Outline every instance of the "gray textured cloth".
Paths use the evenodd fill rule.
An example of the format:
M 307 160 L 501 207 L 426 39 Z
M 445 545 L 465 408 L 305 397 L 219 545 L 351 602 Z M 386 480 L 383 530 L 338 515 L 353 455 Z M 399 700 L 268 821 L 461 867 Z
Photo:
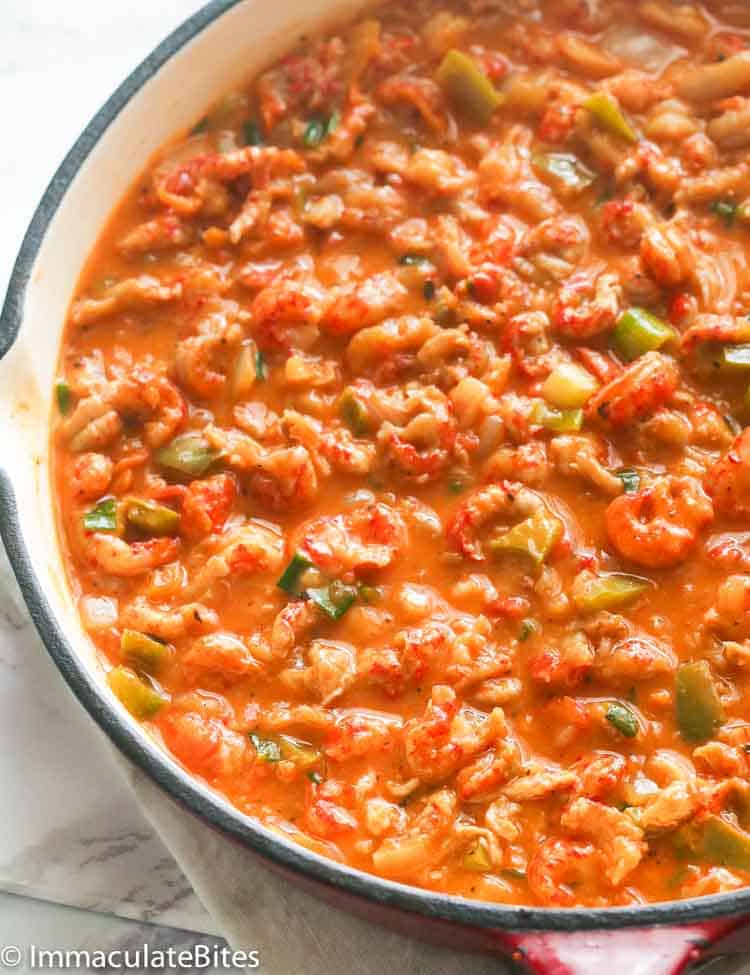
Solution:
M 466 955 L 421 944 L 331 908 L 261 867 L 256 859 L 178 806 L 141 773 L 127 765 L 125 770 L 145 813 L 189 879 L 196 892 L 233 949 L 258 949 L 265 975 L 378 975 L 395 970 L 400 975 L 441 975 L 495 975 L 509 970 L 503 962 L 490 957 Z

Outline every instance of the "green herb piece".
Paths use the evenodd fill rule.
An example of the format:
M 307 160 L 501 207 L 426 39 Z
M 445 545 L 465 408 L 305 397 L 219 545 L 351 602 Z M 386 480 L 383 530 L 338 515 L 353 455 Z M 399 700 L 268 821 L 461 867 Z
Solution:
M 262 146 L 264 142 L 260 127 L 257 121 L 250 119 L 243 123 L 242 128 L 244 143 L 247 146 Z
M 271 739 L 262 737 L 254 733 L 250 733 L 249 737 L 256 753 L 256 760 L 261 763 L 272 764 L 279 762 L 282 757 L 280 746 L 277 742 Z
M 619 702 L 612 702 L 607 707 L 605 714 L 606 720 L 626 738 L 633 738 L 637 735 L 639 728 L 638 720 L 634 712 L 626 705 Z
M 319 118 L 314 118 L 308 122 L 303 137 L 304 145 L 311 149 L 319 146 L 325 136 L 325 123 Z
M 138 670 L 153 674 L 158 674 L 172 655 L 168 645 L 145 634 L 131 629 L 124 629 L 121 636 L 121 652 L 126 663 Z
M 701 660 L 679 665 L 675 679 L 675 706 L 677 723 L 682 737 L 690 743 L 704 741 L 710 739 L 723 720 L 723 710 L 720 698 L 707 661 Z
M 164 536 L 173 535 L 178 531 L 180 524 L 180 514 L 171 508 L 152 501 L 139 499 L 127 499 L 126 504 L 126 512 L 125 516 L 127 523 L 145 534 L 152 536 Z
M 313 784 L 318 785 L 322 783 L 323 779 L 322 775 L 316 771 L 310 771 L 306 773 L 308 778 Z
M 295 553 L 282 575 L 276 583 L 277 587 L 290 594 L 295 595 L 299 595 L 302 589 L 301 584 L 301 580 L 304 573 L 313 566 L 312 562 L 304 556 L 299 553 Z
M 616 476 L 620 479 L 623 485 L 623 490 L 625 494 L 636 493 L 640 488 L 641 480 L 641 476 L 638 471 L 633 468 L 621 468 L 615 472 Z
M 633 307 L 624 312 L 619 318 L 612 335 L 613 343 L 617 352 L 626 360 L 631 361 L 652 350 L 657 350 L 676 336 L 675 330 L 668 324 L 644 309 Z
M 339 620 L 355 602 L 357 595 L 357 589 L 353 586 L 348 586 L 335 580 L 328 586 L 317 588 L 311 588 L 306 590 L 308 596 L 331 620 Z
M 497 91 L 489 78 L 473 58 L 457 49 L 451 49 L 444 56 L 435 76 L 437 82 L 454 104 L 462 111 L 480 125 L 487 125 L 495 111 L 504 101 L 503 96 Z
M 258 349 L 255 359 L 255 367 L 256 379 L 259 381 L 265 381 L 267 378 L 267 364 L 263 352 Z
M 423 255 L 412 253 L 408 253 L 398 257 L 398 263 L 403 266 L 407 266 L 411 267 L 418 266 L 423 266 L 431 263 L 430 259 Z
M 107 681 L 110 689 L 131 714 L 137 719 L 142 720 L 153 717 L 164 705 L 168 701 L 169 697 L 151 684 L 141 679 L 131 670 L 125 667 L 116 667 L 107 674 Z
M 86 530 L 90 532 L 108 532 L 112 533 L 116 532 L 118 527 L 117 512 L 117 505 L 114 498 L 108 498 L 99 502 L 89 511 L 83 516 L 83 523 Z
M 58 380 L 55 384 L 55 392 L 56 400 L 59 411 L 62 415 L 66 415 L 70 408 L 72 400 L 72 392 L 68 383 L 64 380 Z
M 207 471 L 217 458 L 218 454 L 200 434 L 190 433 L 177 437 L 164 447 L 156 451 L 155 458 L 158 464 L 172 473 L 192 478 L 199 477 Z

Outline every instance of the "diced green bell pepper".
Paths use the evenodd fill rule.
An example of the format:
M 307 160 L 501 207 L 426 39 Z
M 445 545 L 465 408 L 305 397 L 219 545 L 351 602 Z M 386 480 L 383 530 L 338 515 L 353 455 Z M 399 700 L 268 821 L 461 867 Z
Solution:
M 716 815 L 712 815 L 697 823 L 691 823 L 681 828 L 675 835 L 675 844 L 677 848 L 717 865 L 727 867 L 731 869 L 750 870 L 750 833 Z
M 579 431 L 582 427 L 584 416 L 582 409 L 568 409 L 560 410 L 552 408 L 542 401 L 537 401 L 533 406 L 530 417 L 532 422 L 556 433 L 570 433 Z
M 150 536 L 164 536 L 173 535 L 178 531 L 180 524 L 180 517 L 179 513 L 168 507 L 149 500 L 131 498 L 126 501 L 126 520 L 129 525 Z
M 124 661 L 137 670 L 157 675 L 163 668 L 169 659 L 171 652 L 168 645 L 145 634 L 131 629 L 124 629 L 121 636 L 121 651 Z
M 611 336 L 617 353 L 630 362 L 649 351 L 660 349 L 665 343 L 676 337 L 675 329 L 643 308 L 633 307 L 624 312 L 619 319 Z
M 622 111 L 616 99 L 606 91 L 599 91 L 592 94 L 582 102 L 583 106 L 591 115 L 601 128 L 631 144 L 638 141 L 638 136 Z
M 86 530 L 90 532 L 102 532 L 113 533 L 117 532 L 118 526 L 118 521 L 117 504 L 115 498 L 107 498 L 97 503 L 97 504 L 83 516 L 83 523 Z
M 623 573 L 609 573 L 591 577 L 585 581 L 579 586 L 575 587 L 574 600 L 577 606 L 581 611 L 590 613 L 620 608 L 633 602 L 643 593 L 651 587 L 651 583 L 647 580 L 640 577 Z
M 313 567 L 313 563 L 307 558 L 299 553 L 295 553 L 279 579 L 276 583 L 277 587 L 292 595 L 299 595 L 302 590 L 302 576 L 309 569 Z
M 689 742 L 700 742 L 711 738 L 723 720 L 723 711 L 720 698 L 707 661 L 701 660 L 679 665 L 675 678 L 675 706 L 677 723 L 683 738 Z
M 125 667 L 117 667 L 108 672 L 107 679 L 110 689 L 131 714 L 139 720 L 153 717 L 168 702 L 168 697 L 154 686 L 142 679 L 130 669 Z
M 563 534 L 563 526 L 561 520 L 543 508 L 539 508 L 532 516 L 514 526 L 503 534 L 488 541 L 488 549 L 495 555 L 501 555 L 507 552 L 519 553 L 529 557 L 534 566 L 539 567 L 546 559 Z
M 200 434 L 190 433 L 177 437 L 164 447 L 155 452 L 155 459 L 160 466 L 173 473 L 192 478 L 201 477 L 216 460 L 218 454 Z
M 339 406 L 340 415 L 347 426 L 355 436 L 362 436 L 368 433 L 370 425 L 370 419 L 366 404 L 350 389 L 346 389 L 340 397 Z
M 596 174 L 587 168 L 575 155 L 564 153 L 551 153 L 537 154 L 532 157 L 533 166 L 542 173 L 552 178 L 553 182 L 572 193 L 581 192 L 593 184 L 596 178 Z
M 480 836 L 475 839 L 465 851 L 462 861 L 463 868 L 470 871 L 481 873 L 489 872 L 492 868 L 492 861 L 485 840 Z
M 637 717 L 633 710 L 621 702 L 611 702 L 607 707 L 605 714 L 606 720 L 618 731 L 626 738 L 635 738 L 639 729 L 639 725 Z
M 480 125 L 487 125 L 495 111 L 503 102 L 503 97 L 495 88 L 491 81 L 478 64 L 472 57 L 456 49 L 451 49 L 445 54 L 435 76 L 438 83 L 455 105 Z

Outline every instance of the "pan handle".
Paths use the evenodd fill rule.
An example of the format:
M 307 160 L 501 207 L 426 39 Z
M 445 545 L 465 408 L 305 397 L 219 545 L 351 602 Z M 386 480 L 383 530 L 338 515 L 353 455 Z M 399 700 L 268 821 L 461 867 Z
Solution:
M 750 946 L 750 919 L 732 919 L 697 923 L 689 926 L 606 930 L 568 933 L 550 932 L 505 935 L 506 944 L 510 942 L 514 960 L 536 975 L 676 975 L 690 965 L 725 953 L 746 952 Z

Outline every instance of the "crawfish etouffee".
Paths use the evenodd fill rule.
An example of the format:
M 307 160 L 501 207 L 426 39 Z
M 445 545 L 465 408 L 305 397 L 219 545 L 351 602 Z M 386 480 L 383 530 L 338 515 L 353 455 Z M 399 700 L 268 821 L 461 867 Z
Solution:
M 486 901 L 556 906 L 632 904 L 727 891 L 750 883 L 750 426 L 750 6 L 731 0 L 707 4 L 612 0 L 415 0 L 379 6 L 324 36 L 309 38 L 243 89 L 229 94 L 156 157 L 118 208 L 84 270 L 69 316 L 56 387 L 54 462 L 61 534 L 74 597 L 118 699 L 183 766 L 268 827 L 319 853 L 382 877 Z

